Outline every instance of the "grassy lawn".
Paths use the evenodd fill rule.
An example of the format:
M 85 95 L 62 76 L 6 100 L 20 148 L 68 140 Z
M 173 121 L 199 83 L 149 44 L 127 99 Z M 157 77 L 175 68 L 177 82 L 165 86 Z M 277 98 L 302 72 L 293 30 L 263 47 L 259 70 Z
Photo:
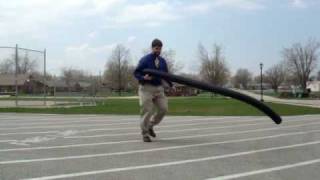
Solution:
M 169 98 L 169 115 L 192 115 L 215 116 L 236 116 L 259 115 L 264 115 L 254 108 L 246 104 L 236 100 L 224 98 L 193 97 L 183 97 L 179 98 Z M 83 107 L 61 108 L 47 108 L 43 109 L 29 108 L 0 108 L 0 112 L 13 112 L 36 113 L 46 113 L 69 114 L 104 114 L 139 115 L 139 104 L 137 99 L 110 99 L 103 103 L 99 102 L 97 106 L 93 107 Z M 315 114 L 320 114 L 320 108 L 313 108 L 296 106 L 279 104 L 268 103 L 268 105 L 277 112 L 282 115 L 292 115 Z

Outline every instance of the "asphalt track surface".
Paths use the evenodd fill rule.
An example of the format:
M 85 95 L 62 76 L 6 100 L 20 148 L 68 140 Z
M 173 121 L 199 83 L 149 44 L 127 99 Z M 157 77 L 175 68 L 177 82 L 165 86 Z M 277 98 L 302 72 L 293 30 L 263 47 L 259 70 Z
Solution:
M 1 114 L 0 119 L 0 180 L 29 179 L 71 179 L 142 180 L 157 179 L 193 180 L 216 179 L 220 180 L 231 179 L 267 179 L 278 180 L 283 179 L 298 180 L 319 179 L 320 175 L 320 115 L 314 115 L 283 117 L 283 124 L 276 125 L 266 117 L 182 117 L 174 116 L 166 117 L 159 127 L 155 128 L 158 137 L 151 143 L 142 143 L 139 131 L 139 116 L 97 115 L 53 115 L 31 114 Z

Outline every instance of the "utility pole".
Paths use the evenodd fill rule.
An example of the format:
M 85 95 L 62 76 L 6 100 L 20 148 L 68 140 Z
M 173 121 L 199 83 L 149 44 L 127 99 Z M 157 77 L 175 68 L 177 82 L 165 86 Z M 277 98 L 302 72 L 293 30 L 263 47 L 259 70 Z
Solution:
M 44 52 L 44 73 L 43 82 L 44 88 L 43 86 L 44 100 L 44 106 L 48 105 L 47 104 L 46 100 L 47 92 L 46 88 L 47 88 L 46 73 L 46 57 L 47 53 L 46 55 L 46 50 L 45 48 L 43 54 Z
M 261 102 L 264 102 L 263 97 L 263 72 L 262 74 L 263 68 L 263 63 L 260 63 L 260 77 L 261 83 L 260 81 L 260 86 L 261 100 L 260 98 Z
M 19 69 L 18 64 L 18 44 L 16 44 L 15 53 L 15 105 L 18 106 L 18 72 L 19 74 L 18 70 L 19 71 L 18 67 Z

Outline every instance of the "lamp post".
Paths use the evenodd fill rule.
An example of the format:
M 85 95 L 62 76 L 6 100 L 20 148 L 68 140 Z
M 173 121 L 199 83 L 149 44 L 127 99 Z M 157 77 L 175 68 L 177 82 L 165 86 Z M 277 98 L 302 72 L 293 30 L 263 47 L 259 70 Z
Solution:
M 264 101 L 263 98 L 263 73 L 262 75 L 263 67 L 263 63 L 260 63 L 260 88 L 261 96 L 260 101 L 263 102 Z

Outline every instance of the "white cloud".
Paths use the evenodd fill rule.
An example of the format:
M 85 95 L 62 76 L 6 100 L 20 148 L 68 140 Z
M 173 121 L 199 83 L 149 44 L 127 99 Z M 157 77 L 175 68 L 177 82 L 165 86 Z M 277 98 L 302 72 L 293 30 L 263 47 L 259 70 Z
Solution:
M 120 0 L 23 0 L 25 1 L 17 0 L 13 0 L 9 1 L 5 0 L 0 0 L 0 5 L 1 9 L 0 14 L 0 36 L 6 36 L 9 34 L 39 33 L 46 34 L 46 29 L 56 25 L 62 26 L 72 22 L 72 19 L 92 15 L 98 14 L 102 12 L 107 11 L 113 7 L 124 1 Z
M 306 8 L 307 6 L 307 4 L 305 0 L 290 0 L 291 7 L 292 6 L 296 8 Z
M 197 14 L 200 13 L 205 13 L 212 8 L 212 3 L 206 2 L 200 3 L 202 2 L 198 2 L 198 3 L 191 4 L 184 7 L 185 8 L 181 9 L 187 13 Z
M 234 8 L 238 8 L 246 10 L 257 10 L 265 8 L 265 7 L 262 0 L 217 0 L 213 2 L 213 3 L 215 7 L 223 7 Z
M 130 43 L 134 42 L 137 38 L 136 36 L 129 36 L 127 40 L 128 43 Z
M 0 0 L 0 36 L 1 40 L 9 42 L 16 41 L 20 44 L 26 42 L 32 44 L 34 39 L 45 39 L 43 47 L 51 48 L 50 43 L 55 43 L 55 47 L 63 48 L 63 53 L 56 55 L 57 62 L 51 62 L 61 65 L 75 64 L 85 66 L 82 68 L 100 68 L 104 66 L 108 54 L 118 42 L 98 46 L 94 46 L 87 42 L 93 43 L 98 39 L 97 36 L 106 34 L 105 27 L 113 28 L 149 27 L 154 28 L 171 23 L 175 23 L 187 18 L 201 14 L 207 13 L 214 8 L 234 8 L 244 10 L 251 10 L 263 8 L 263 0 L 206 0 L 192 1 L 176 0 L 172 1 L 166 0 L 153 1 L 141 0 L 137 1 L 121 0 L 9 0 Z M 129 47 L 135 47 L 137 38 L 134 36 L 130 36 L 122 42 Z M 77 36 L 80 32 L 84 32 L 84 39 L 89 41 L 75 45 L 72 41 L 77 38 L 78 42 L 84 42 Z M 86 24 L 91 24 L 88 31 Z M 66 36 L 61 37 L 61 33 Z M 56 41 L 56 39 L 61 39 L 61 41 Z
M 109 10 L 116 5 L 118 5 L 122 4 L 126 2 L 126 0 L 92 0 L 93 2 L 94 11 L 97 13 L 103 13 L 108 10 Z
M 58 70 L 60 70 L 64 67 L 72 67 L 82 69 L 90 73 L 96 74 L 98 72 L 103 70 L 106 62 L 107 60 L 107 55 L 109 55 L 114 47 L 117 45 L 115 44 L 109 44 L 98 46 L 92 46 L 87 43 L 83 43 L 83 44 L 76 45 L 72 45 L 65 48 L 65 51 L 62 58 L 61 58 L 59 62 L 54 62 L 57 64 L 54 66 L 59 66 Z M 59 72 L 54 72 L 57 73 Z
M 92 31 L 94 32 L 90 32 L 88 35 L 89 38 L 95 38 L 97 35 L 97 31 Z
M 98 72 L 103 70 L 108 58 L 112 51 L 118 44 L 122 44 L 129 48 L 133 48 L 130 46 L 134 46 L 134 44 L 137 38 L 136 36 L 129 36 L 125 41 L 121 42 L 116 42 L 114 43 L 97 46 L 93 46 L 88 43 L 84 43 L 76 45 L 71 45 L 66 47 L 65 49 L 64 56 L 60 61 L 61 62 L 54 62 L 58 64 L 55 66 L 60 66 L 59 70 L 63 67 L 73 67 L 77 68 L 84 69 L 89 72 L 94 73 Z
M 86 53 L 91 54 L 104 52 L 108 52 L 112 50 L 116 45 L 116 43 L 109 44 L 105 45 L 97 46 L 92 46 L 87 43 L 85 43 L 78 45 L 74 45 L 66 47 L 66 53 L 78 54 L 82 54 Z
M 128 4 L 113 15 L 109 17 L 109 23 L 107 23 L 112 25 L 108 27 L 124 27 L 130 25 L 140 25 L 151 26 L 158 25 L 163 23 L 177 20 L 181 16 L 174 10 L 174 6 L 170 4 L 166 1 L 160 1 L 155 3 L 133 4 Z
M 258 9 L 263 7 L 261 0 L 220 0 L 210 1 L 206 0 L 187 2 L 181 0 L 171 1 L 166 0 L 156 1 L 143 1 L 137 2 L 126 0 L 22 0 L 13 0 L 9 1 L 5 0 L 0 0 L 0 38 L 9 34 L 13 35 L 17 34 L 34 33 L 39 37 L 47 35 L 48 28 L 57 27 L 62 27 L 66 25 L 74 23 L 75 19 L 82 20 L 88 18 L 101 19 L 100 29 L 104 27 L 111 28 L 119 28 L 140 26 L 155 27 L 168 23 L 177 21 L 187 17 L 208 12 L 212 8 L 228 7 L 246 9 Z M 294 0 L 297 5 L 300 0 Z M 90 34 L 89 37 L 94 37 L 94 34 Z
M 111 52 L 116 46 L 118 44 L 122 44 L 126 46 L 128 46 L 133 43 L 138 38 L 135 36 L 130 36 L 123 42 L 117 42 L 109 44 L 98 46 L 92 46 L 87 43 L 85 43 L 77 45 L 71 45 L 66 47 L 65 50 L 66 54 L 87 54 L 87 55 L 91 54 L 101 54 L 99 53 L 107 54 Z
M 164 24 L 177 21 L 195 15 L 206 13 L 211 9 L 216 8 L 230 8 L 246 10 L 257 10 L 265 8 L 264 0 L 217 0 L 213 1 L 205 0 L 189 2 L 181 1 L 171 1 L 163 0 L 158 2 L 150 1 L 146 1 L 145 3 L 135 4 L 130 4 L 129 2 L 119 9 L 114 14 L 110 14 L 107 18 L 107 24 L 106 28 L 112 29 L 117 28 L 122 28 L 132 26 L 157 27 Z
M 91 46 L 87 43 L 82 43 L 84 44 L 70 46 L 66 47 L 65 51 L 67 55 L 68 54 L 73 54 L 77 56 L 80 56 L 78 55 L 85 57 L 90 56 L 95 54 L 99 54 L 101 53 L 106 54 L 112 50 L 116 45 L 116 43 L 106 45 L 98 46 Z

